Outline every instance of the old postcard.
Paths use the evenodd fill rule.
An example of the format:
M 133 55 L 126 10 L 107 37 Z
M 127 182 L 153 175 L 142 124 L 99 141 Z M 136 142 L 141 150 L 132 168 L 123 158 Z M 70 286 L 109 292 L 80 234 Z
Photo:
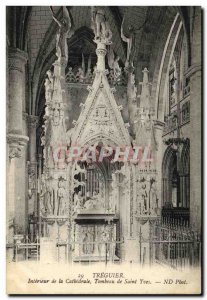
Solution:
M 6 242 L 7 264 L 7 294 L 95 294 L 99 295 L 168 294 L 173 295 L 202 294 L 202 174 L 201 170 L 202 126 L 202 7 L 183 6 L 7 6 L 6 12 L 7 144 L 7 238 Z

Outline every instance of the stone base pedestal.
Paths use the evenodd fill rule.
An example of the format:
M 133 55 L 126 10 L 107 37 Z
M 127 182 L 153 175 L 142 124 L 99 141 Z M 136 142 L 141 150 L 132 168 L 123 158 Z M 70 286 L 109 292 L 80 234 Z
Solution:
M 139 258 L 138 254 L 139 250 L 138 249 L 139 245 L 137 239 L 126 239 L 125 242 L 125 254 L 126 252 L 125 258 L 125 262 L 130 263 L 137 263 L 139 262 Z
M 57 254 L 56 243 L 57 243 L 56 239 L 52 238 L 51 238 L 44 237 L 40 238 L 40 262 L 43 263 L 49 263 L 56 262 L 57 260 Z

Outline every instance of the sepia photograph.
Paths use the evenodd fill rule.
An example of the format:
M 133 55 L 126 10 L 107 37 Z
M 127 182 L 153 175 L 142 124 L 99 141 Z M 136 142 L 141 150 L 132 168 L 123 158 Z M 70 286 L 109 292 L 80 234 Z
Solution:
M 7 295 L 31 294 L 36 295 L 141 295 L 200 295 L 202 291 L 202 217 L 203 211 L 202 196 L 202 120 L 203 116 L 202 81 L 202 28 L 203 8 L 198 6 L 5 6 L 6 30 L 4 38 L 6 49 L 6 242 Z

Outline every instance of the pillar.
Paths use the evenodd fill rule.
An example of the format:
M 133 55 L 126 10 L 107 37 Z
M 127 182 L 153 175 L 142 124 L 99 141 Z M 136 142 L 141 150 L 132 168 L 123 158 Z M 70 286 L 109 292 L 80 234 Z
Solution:
M 162 138 L 164 123 L 158 120 L 154 122 L 155 137 L 157 145 L 156 158 L 155 165 L 157 173 L 157 196 L 159 200 L 159 207 L 161 208 L 163 204 L 161 200 L 166 201 L 166 199 L 162 199 L 162 188 L 163 190 L 162 184 L 163 186 L 162 177 L 162 162 L 163 150 L 162 152 L 163 144 Z
M 29 148 L 29 161 L 28 165 L 29 185 L 28 187 L 29 189 L 28 212 L 29 214 L 33 214 L 33 212 L 36 217 L 38 212 L 37 195 L 37 172 L 36 145 L 36 129 L 38 121 L 38 117 L 33 115 L 28 116 L 29 134 L 30 143 Z
M 7 107 L 8 114 L 7 123 L 7 235 L 11 241 L 13 239 L 13 235 L 10 224 L 14 223 L 14 233 L 22 234 L 26 232 L 27 224 L 27 217 L 26 192 L 27 188 L 26 179 L 26 165 L 27 151 L 26 146 L 29 139 L 25 134 L 23 127 L 23 102 L 25 95 L 25 66 L 27 61 L 27 57 L 26 53 L 16 48 L 8 48 L 7 57 L 8 74 L 7 91 L 8 102 Z
M 201 8 L 197 6 L 193 26 L 194 30 L 192 36 L 192 63 L 187 75 L 190 79 L 190 120 L 191 124 L 190 135 L 190 223 L 195 229 L 200 230 L 201 228 L 201 208 L 202 204 L 201 200 L 201 185 L 202 179 L 201 168 L 201 155 L 202 147 L 201 149 L 202 132 L 201 127 L 202 123 L 201 90 L 201 82 L 202 78 L 201 63 Z

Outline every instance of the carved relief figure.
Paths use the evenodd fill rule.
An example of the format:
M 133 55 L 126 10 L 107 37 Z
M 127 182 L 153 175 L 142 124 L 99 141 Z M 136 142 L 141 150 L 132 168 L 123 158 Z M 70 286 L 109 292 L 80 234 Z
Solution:
M 84 227 L 83 230 L 83 253 L 86 254 L 92 254 L 94 250 L 94 245 L 93 243 L 94 239 L 94 235 L 93 228 L 91 227 Z
M 58 182 L 58 188 L 57 192 L 58 202 L 58 215 L 65 215 L 66 211 L 66 195 L 65 184 L 65 180 L 62 178 L 60 178 Z
M 88 253 L 91 254 L 94 252 L 94 243 L 93 245 L 94 239 L 94 227 L 90 226 L 88 228 L 88 239 L 89 243 L 92 242 L 90 243 L 92 244 L 88 244 Z
M 107 252 L 108 255 L 110 248 L 110 243 L 109 245 L 110 239 L 110 227 L 108 226 L 103 226 L 103 227 L 100 232 L 100 235 L 98 247 L 99 256 L 105 256 L 106 252 Z

